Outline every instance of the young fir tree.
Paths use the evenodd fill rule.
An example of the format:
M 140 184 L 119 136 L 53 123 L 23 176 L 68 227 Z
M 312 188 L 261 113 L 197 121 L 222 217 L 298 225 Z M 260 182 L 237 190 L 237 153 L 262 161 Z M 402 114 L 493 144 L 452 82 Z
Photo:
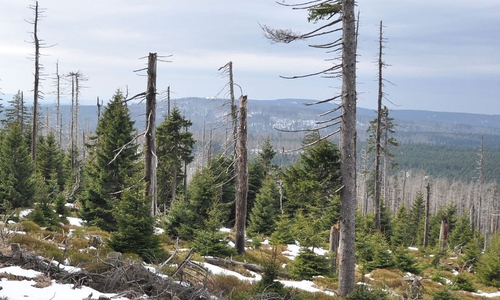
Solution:
M 147 262 L 160 261 L 164 254 L 160 246 L 159 238 L 155 235 L 154 228 L 155 219 L 150 214 L 150 201 L 144 196 L 144 184 L 140 184 L 141 180 L 138 175 L 133 178 L 126 178 L 125 182 L 129 187 L 122 192 L 121 199 L 113 209 L 113 215 L 116 221 L 116 225 L 117 231 L 112 233 L 109 242 L 109 246 L 114 250 L 123 253 L 135 253 L 141 256 Z
M 229 200 L 231 194 L 226 191 L 230 190 L 226 183 L 230 175 L 221 166 L 218 162 L 226 160 L 219 158 L 215 158 L 215 164 L 211 164 L 195 173 L 187 188 L 186 195 L 178 199 L 180 201 L 175 201 L 167 216 L 165 223 L 166 232 L 172 236 L 178 236 L 185 239 L 192 240 L 195 236 L 195 232 L 203 228 L 205 220 L 209 219 L 209 214 L 216 200 L 218 204 L 216 208 L 221 209 L 219 217 L 226 224 L 232 206 Z M 232 195 L 234 201 L 234 192 Z
M 37 157 L 37 162 L 36 169 L 41 175 L 44 180 L 47 184 L 51 181 L 55 181 L 58 187 L 59 191 L 62 191 L 65 185 L 66 175 L 65 169 L 63 163 L 64 155 L 56 141 L 55 136 L 53 132 L 50 132 L 47 137 L 41 136 L 39 137 Z
M 182 116 L 178 108 L 174 107 L 172 111 L 157 128 L 157 146 L 158 166 L 157 172 L 158 176 L 157 180 L 158 184 L 158 204 L 169 207 L 174 199 L 175 195 L 182 190 L 186 175 L 183 171 L 183 166 L 192 162 L 193 158 L 192 152 L 195 141 L 192 134 L 188 129 L 192 124 L 191 121 Z
M 269 136 L 264 143 L 260 152 L 255 160 L 249 163 L 248 168 L 248 184 L 247 207 L 248 221 L 250 218 L 250 214 L 253 208 L 257 195 L 262 187 L 263 181 L 272 171 L 276 169 L 276 165 L 272 164 L 272 160 L 275 158 L 276 152 L 273 148 L 270 142 Z
M 2 205 L 13 208 L 24 207 L 29 207 L 33 201 L 33 196 L 35 192 L 35 188 L 33 180 L 33 173 L 34 169 L 30 155 L 30 150 L 28 145 L 25 140 L 25 136 L 22 134 L 20 124 L 14 123 L 9 126 L 7 131 L 2 138 L 0 146 L 0 197 Z
M 31 132 L 30 126 L 31 114 L 31 108 L 26 106 L 26 104 L 23 98 L 23 93 L 19 90 L 8 103 L 10 103 L 5 110 L 5 118 L 0 122 L 5 126 L 3 127 L 8 127 L 16 122 L 20 126 L 21 130 L 25 135 L 25 139 Z
M 319 133 L 313 133 L 308 135 L 304 139 L 303 144 L 306 145 L 316 142 L 314 145 L 305 148 L 298 162 L 287 169 L 284 174 L 284 194 L 285 198 L 284 207 L 286 213 L 290 214 L 291 218 L 297 212 L 301 210 L 306 214 L 313 210 L 325 211 L 330 206 L 338 206 L 338 202 L 335 201 L 334 192 L 338 189 L 340 180 L 339 169 L 340 171 L 340 158 L 338 149 L 331 141 L 325 140 L 318 141 L 319 137 Z M 333 221 L 328 227 L 333 224 Z
M 52 174 L 54 179 L 45 180 L 45 178 L 38 172 L 36 172 L 34 177 L 35 187 L 35 192 L 34 197 L 35 205 L 33 210 L 28 216 L 28 218 L 36 223 L 41 226 L 48 227 L 57 227 L 59 223 L 59 218 L 54 209 L 53 202 L 54 198 L 60 193 L 55 174 Z
M 249 225 L 247 229 L 249 235 L 264 234 L 262 235 L 270 236 L 274 230 L 276 217 L 280 213 L 279 206 L 279 191 L 274 178 L 272 176 L 268 176 L 263 180 L 263 185 L 256 197 L 256 200 L 250 215 Z
M 420 245 L 423 240 L 423 232 L 425 217 L 425 207 L 424 200 L 422 192 L 419 192 L 411 208 L 408 216 L 408 220 L 409 224 L 407 233 L 411 238 L 411 245 L 414 246 Z
M 390 239 L 391 241 L 391 245 L 393 249 L 397 248 L 399 246 L 406 246 L 404 247 L 410 246 L 412 238 L 409 234 L 409 227 L 410 225 L 408 221 L 408 213 L 404 204 L 398 209 L 397 216 L 393 219 L 393 224 L 392 228 L 393 228 L 392 234 Z
M 202 227 L 196 230 L 194 239 L 192 243 L 192 246 L 194 250 L 204 256 L 211 256 L 228 257 L 236 254 L 235 250 L 227 245 L 229 241 L 225 238 L 225 234 L 219 230 L 223 224 L 223 209 L 217 199 L 213 199 L 210 205 L 207 218 L 203 222 Z
M 93 139 L 94 143 L 89 148 L 88 159 L 84 168 L 83 191 L 79 196 L 82 206 L 80 212 L 82 219 L 91 225 L 95 225 L 107 231 L 115 231 L 117 227 L 116 220 L 112 212 L 113 208 L 119 205 L 124 191 L 128 188 L 130 183 L 126 183 L 126 179 L 142 169 L 137 163 L 139 154 L 137 150 L 138 146 L 134 141 L 134 123 L 131 118 L 129 109 L 124 101 L 124 97 L 121 91 L 117 91 L 106 107 L 97 126 L 96 135 Z
M 500 233 L 497 233 L 491 237 L 491 238 L 487 248 L 484 254 L 480 257 L 476 267 L 476 273 L 479 281 L 487 285 L 494 286 L 500 288 Z

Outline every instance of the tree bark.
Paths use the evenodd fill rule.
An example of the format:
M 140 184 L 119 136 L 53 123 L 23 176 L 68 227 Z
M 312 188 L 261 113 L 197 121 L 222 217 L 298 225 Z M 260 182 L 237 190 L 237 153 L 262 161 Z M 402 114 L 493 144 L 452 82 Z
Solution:
M 151 216 L 155 216 L 157 213 L 157 179 L 156 168 L 157 164 L 156 153 L 156 87 L 157 57 L 157 53 L 149 53 L 148 62 L 148 76 L 146 98 L 146 124 L 145 149 L 146 147 L 145 156 L 145 170 L 146 192 L 146 196 L 151 199 Z
M 379 51 L 378 64 L 378 103 L 377 116 L 375 150 L 375 193 L 374 197 L 375 211 L 375 228 L 380 231 L 381 229 L 381 203 L 380 205 L 381 198 L 380 166 L 381 146 L 381 127 L 382 117 L 383 81 L 382 75 L 383 65 L 382 57 L 383 53 L 382 51 L 383 47 L 382 38 L 382 21 L 380 21 Z
M 428 246 L 429 228 L 429 220 L 430 200 L 430 184 L 429 182 L 426 186 L 427 194 L 426 198 L 425 211 L 425 222 L 424 231 L 423 246 L 426 247 Z
M 34 87 L 33 94 L 34 92 L 33 113 L 32 136 L 31 146 L 32 156 L 33 163 L 36 164 L 37 154 L 37 147 L 38 125 L 38 106 L 39 90 L 40 68 L 40 41 L 38 37 L 38 29 L 39 9 L 38 2 L 36 0 L 34 10 L 34 19 L 33 26 L 34 24 L 33 38 L 35 46 L 35 53 L 34 57 L 35 61 L 34 80 Z
M 341 184 L 342 188 L 340 192 L 340 229 L 339 262 L 339 295 L 343 297 L 354 291 L 355 285 L 355 221 L 356 199 L 356 141 L 357 135 L 356 124 L 356 27 L 354 10 L 355 4 L 355 0 L 343 0 L 343 14 L 342 27 L 343 31 L 342 64 L 342 106 L 343 112 L 341 124 L 340 149 L 341 162 Z
M 245 252 L 245 230 L 247 211 L 248 174 L 247 161 L 247 96 L 240 96 L 240 114 L 239 131 L 237 147 L 237 183 L 236 206 L 235 235 L 235 246 L 238 253 L 241 254 Z

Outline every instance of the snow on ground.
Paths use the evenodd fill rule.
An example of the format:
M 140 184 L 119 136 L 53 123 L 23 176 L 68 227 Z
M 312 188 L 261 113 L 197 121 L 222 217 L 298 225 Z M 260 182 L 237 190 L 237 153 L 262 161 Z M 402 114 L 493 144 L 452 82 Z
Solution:
M 3 288 L 0 291 L 0 297 L 5 297 L 10 300 L 24 299 L 33 300 L 45 300 L 49 299 L 56 300 L 81 299 L 88 297 L 91 293 L 93 294 L 92 298 L 95 299 L 102 295 L 109 298 L 116 296 L 116 294 L 101 293 L 88 287 L 83 287 L 79 289 L 73 289 L 73 284 L 59 284 L 52 280 L 52 284 L 50 286 L 43 288 L 37 288 L 33 286 L 37 283 L 33 280 L 24 280 L 20 281 L 14 280 L 7 280 L 6 278 L 2 278 L 0 285 Z M 29 278 L 34 278 L 41 274 L 41 273 L 31 270 L 25 270 L 19 267 L 8 267 L 6 268 L 0 268 L 0 273 L 7 273 L 19 276 L 23 276 Z M 115 300 L 126 300 L 127 298 L 117 296 Z
M 420 250 L 416 247 L 408 247 L 408 249 L 413 251 L 417 251 Z
M 500 297 L 500 292 L 492 293 L 484 293 L 479 291 L 478 293 L 472 293 L 470 294 L 479 296 L 483 297 L 490 298 Z
M 283 251 L 283 255 L 293 260 L 294 258 L 298 256 L 301 248 L 300 245 L 296 244 L 288 244 L 287 246 L 287 250 Z M 325 255 L 329 252 L 328 251 L 321 248 L 314 248 L 314 250 L 311 246 L 309 249 L 315 251 L 313 252 L 319 255 Z
M 310 292 L 321 292 L 331 296 L 335 295 L 333 292 L 329 291 L 322 290 L 316 287 L 316 285 L 311 281 L 301 280 L 303 281 L 294 281 L 280 280 L 280 282 L 284 284 L 285 287 L 291 287 L 299 289 Z
M 83 223 L 82 219 L 73 217 L 67 217 L 67 221 L 68 220 L 70 225 L 75 226 L 82 226 L 83 224 Z
M 200 264 L 205 268 L 209 270 L 212 274 L 217 275 L 236 276 L 239 280 L 244 281 L 254 282 L 262 280 L 261 279 L 261 275 L 251 271 L 248 271 L 255 277 L 247 277 L 240 274 L 236 272 L 225 269 L 211 264 L 202 262 L 203 263 L 198 263 Z

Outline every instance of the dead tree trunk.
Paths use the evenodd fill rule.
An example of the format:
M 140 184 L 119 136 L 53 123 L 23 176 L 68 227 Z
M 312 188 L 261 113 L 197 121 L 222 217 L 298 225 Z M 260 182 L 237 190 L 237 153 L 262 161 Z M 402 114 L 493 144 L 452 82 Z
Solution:
M 382 71 L 384 65 L 382 59 L 383 54 L 382 49 L 383 49 L 382 28 L 382 21 L 380 21 L 379 51 L 378 64 L 378 103 L 377 116 L 375 150 L 375 192 L 374 196 L 375 212 L 375 227 L 377 230 L 381 230 L 381 191 L 380 168 L 381 146 L 381 130 L 382 114 L 383 84 Z
M 429 228 L 429 223 L 430 197 L 430 184 L 429 182 L 426 186 L 427 194 L 425 208 L 425 222 L 424 231 L 423 246 L 426 247 L 428 246 Z
M 146 197 L 151 199 L 151 216 L 155 216 L 157 213 L 157 178 L 156 169 L 157 165 L 156 148 L 156 85 L 157 63 L 157 53 L 149 53 L 147 76 L 148 76 L 146 98 L 146 124 L 145 147 L 145 167 Z
M 356 125 L 356 23 L 354 11 L 355 4 L 355 0 L 342 0 L 343 11 L 342 20 L 343 43 L 342 52 L 342 112 L 340 144 L 341 168 L 340 215 L 339 269 L 339 287 L 338 292 L 341 297 L 346 296 L 354 290 L 356 282 L 355 277 L 355 228 L 356 192 L 356 140 L 357 136 Z
M 56 64 L 56 102 L 56 127 L 59 144 L 59 147 L 62 147 L 62 119 L 60 107 L 60 98 L 61 94 L 60 83 L 60 77 L 61 77 L 59 73 L 58 62 Z
M 38 102 L 39 96 L 40 64 L 40 41 L 38 37 L 38 30 L 39 10 L 38 1 L 36 1 L 35 6 L 31 8 L 34 10 L 34 19 L 33 23 L 34 27 L 33 36 L 33 40 L 35 47 L 35 52 L 34 59 L 35 63 L 34 74 L 34 87 L 33 94 L 34 92 L 32 131 L 31 151 L 33 163 L 36 164 L 37 152 L 38 121 Z
M 449 228 L 448 221 L 446 216 L 442 216 L 441 224 L 440 229 L 439 241 L 440 245 L 441 248 L 445 248 L 447 245 L 448 234 Z
M 237 147 L 237 163 L 238 167 L 237 180 L 236 209 L 235 232 L 235 247 L 238 253 L 241 254 L 245 252 L 245 228 L 247 212 L 248 173 L 247 164 L 247 96 L 240 96 L 240 116 L 239 131 Z
M 332 267 L 335 268 L 337 267 L 338 252 L 339 242 L 339 226 L 340 225 L 336 224 L 331 227 L 329 241 L 329 252 L 333 254 L 334 259 L 332 261 Z

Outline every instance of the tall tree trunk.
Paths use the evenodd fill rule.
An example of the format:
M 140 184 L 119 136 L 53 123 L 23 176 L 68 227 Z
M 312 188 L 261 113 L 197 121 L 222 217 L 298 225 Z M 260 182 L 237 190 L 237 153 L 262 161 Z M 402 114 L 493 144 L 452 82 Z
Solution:
M 56 127 L 59 144 L 59 147 L 62 147 L 62 119 L 60 107 L 60 98 L 61 94 L 60 85 L 60 77 L 58 65 L 58 61 L 56 64 L 56 117 Z
M 239 131 L 237 147 L 237 163 L 238 167 L 237 178 L 236 210 L 235 231 L 235 247 L 238 253 L 241 254 L 245 252 L 245 230 L 247 211 L 248 176 L 247 159 L 247 96 L 240 96 L 240 116 Z
M 37 154 L 37 146 L 38 124 L 38 106 L 39 90 L 40 68 L 40 41 L 38 37 L 38 31 L 39 9 L 38 2 L 36 0 L 34 10 L 34 20 L 33 24 L 34 26 L 33 37 L 35 48 L 35 53 L 34 57 L 35 61 L 34 78 L 34 89 L 33 91 L 34 95 L 33 110 L 32 139 L 31 143 L 32 159 L 34 164 L 36 164 Z
M 377 230 L 381 230 L 381 187 L 380 168 L 381 146 L 381 126 L 382 118 L 383 80 L 382 76 L 383 64 L 382 57 L 383 53 L 382 51 L 383 47 L 382 38 L 382 21 L 380 21 L 379 51 L 378 64 L 378 104 L 377 115 L 376 134 L 375 157 L 375 193 L 374 197 L 375 211 L 375 227 Z
M 340 225 L 339 260 L 339 287 L 338 291 L 340 296 L 344 297 L 353 291 L 355 287 L 355 221 L 356 199 L 356 141 L 357 135 L 356 124 L 356 24 L 354 10 L 355 4 L 355 0 L 343 0 L 343 16 L 342 27 L 343 31 L 342 64 L 342 104 L 343 112 L 341 124 L 340 149 L 341 162 L 341 184 L 342 188 L 340 192 Z
M 430 184 L 429 182 L 426 186 L 427 193 L 426 197 L 425 212 L 425 220 L 424 231 L 423 246 L 426 247 L 428 246 L 429 228 L 429 219 L 430 199 Z
M 156 153 L 156 91 L 157 57 L 157 53 L 149 53 L 147 76 L 148 76 L 146 98 L 146 121 L 145 150 L 145 168 L 146 196 L 151 199 L 151 216 L 155 216 L 157 213 L 157 179 L 156 168 L 157 164 Z

